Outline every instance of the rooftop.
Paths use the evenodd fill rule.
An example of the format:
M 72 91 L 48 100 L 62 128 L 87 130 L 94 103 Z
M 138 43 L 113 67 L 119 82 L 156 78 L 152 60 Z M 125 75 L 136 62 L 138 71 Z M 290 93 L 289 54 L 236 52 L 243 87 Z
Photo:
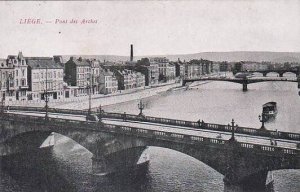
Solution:
M 30 68 L 41 69 L 47 69 L 45 68 L 52 69 L 63 69 L 63 67 L 57 63 L 53 62 L 55 61 L 51 59 L 28 59 L 27 62 L 28 66 L 32 67 Z

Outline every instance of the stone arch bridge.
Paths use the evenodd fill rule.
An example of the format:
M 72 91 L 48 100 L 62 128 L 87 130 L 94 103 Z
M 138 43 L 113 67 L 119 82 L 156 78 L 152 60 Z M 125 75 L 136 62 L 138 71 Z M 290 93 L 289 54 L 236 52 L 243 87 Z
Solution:
M 47 121 L 42 117 L 12 114 L 5 113 L 0 116 L 0 156 L 4 156 L 38 148 L 51 132 L 56 132 L 72 139 L 93 153 L 93 171 L 97 174 L 114 172 L 123 169 L 134 169 L 138 160 L 145 149 L 149 146 L 155 146 L 172 149 L 181 152 L 197 159 L 224 175 L 224 182 L 233 185 L 241 185 L 264 186 L 265 184 L 268 171 L 280 169 L 300 169 L 300 163 L 299 159 L 300 153 L 298 149 L 283 148 L 279 147 L 237 142 L 238 141 L 203 137 L 169 132 L 144 129 L 133 127 L 106 124 L 99 122 L 92 122 L 52 118 Z
M 299 77 L 300 73 L 300 68 L 293 68 L 289 69 L 277 69 L 261 70 L 251 70 L 246 72 L 253 73 L 259 73 L 263 74 L 264 77 L 266 77 L 268 73 L 274 72 L 272 73 L 278 73 L 279 75 L 279 77 L 283 77 L 283 74 L 286 73 L 293 73 L 297 76 L 295 77 Z
M 229 78 L 211 77 L 207 77 L 203 78 L 187 79 L 183 79 L 182 84 L 184 87 L 188 82 L 203 81 L 224 81 L 236 83 L 242 84 L 243 88 L 243 91 L 247 91 L 248 90 L 248 86 L 246 85 L 250 84 L 262 82 L 274 81 L 287 82 L 298 82 L 298 88 L 300 88 L 300 77 L 297 78 L 297 80 L 293 80 L 277 78 Z

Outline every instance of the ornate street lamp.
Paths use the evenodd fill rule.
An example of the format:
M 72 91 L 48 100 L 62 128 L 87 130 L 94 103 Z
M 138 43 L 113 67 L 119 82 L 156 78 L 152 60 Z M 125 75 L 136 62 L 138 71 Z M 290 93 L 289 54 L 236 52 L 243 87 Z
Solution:
M 142 101 L 141 99 L 139 105 L 138 103 L 138 108 L 140 111 L 139 116 L 144 116 L 143 112 L 142 112 L 145 107 L 145 106 Z
M 264 125 L 265 121 L 266 122 L 265 114 L 262 113 L 262 114 L 258 116 L 259 120 L 262 124 L 260 129 L 262 130 L 266 130 L 265 126 Z
M 234 134 L 235 136 L 235 123 L 234 119 L 232 119 L 231 126 L 232 130 L 231 131 L 232 134 L 230 139 L 228 140 L 231 141 L 233 141 L 231 142 L 236 141 Z

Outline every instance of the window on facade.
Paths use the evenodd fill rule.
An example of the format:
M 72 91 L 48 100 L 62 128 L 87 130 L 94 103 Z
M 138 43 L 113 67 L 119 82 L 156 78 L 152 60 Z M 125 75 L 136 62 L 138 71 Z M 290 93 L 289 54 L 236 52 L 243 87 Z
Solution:
M 18 75 L 18 70 L 16 70 L 16 73 L 15 71 L 16 74 L 16 78 Z
M 56 78 L 56 71 L 54 71 L 54 78 Z
M 25 86 L 26 83 L 24 79 L 22 79 L 21 82 L 22 86 Z
M 26 70 L 22 69 L 22 74 L 23 78 L 25 75 L 25 71 Z
M 24 60 L 22 60 L 22 65 L 24 65 Z
M 13 87 L 14 86 L 14 82 L 13 81 L 9 81 L 9 87 Z
M 16 86 L 18 86 L 18 80 L 16 80 Z

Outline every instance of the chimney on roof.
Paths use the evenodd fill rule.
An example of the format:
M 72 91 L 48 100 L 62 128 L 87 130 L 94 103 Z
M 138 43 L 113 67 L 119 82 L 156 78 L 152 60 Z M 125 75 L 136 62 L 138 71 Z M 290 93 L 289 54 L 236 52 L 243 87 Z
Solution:
M 131 47 L 130 58 L 131 63 L 133 60 L 133 44 L 131 44 Z

